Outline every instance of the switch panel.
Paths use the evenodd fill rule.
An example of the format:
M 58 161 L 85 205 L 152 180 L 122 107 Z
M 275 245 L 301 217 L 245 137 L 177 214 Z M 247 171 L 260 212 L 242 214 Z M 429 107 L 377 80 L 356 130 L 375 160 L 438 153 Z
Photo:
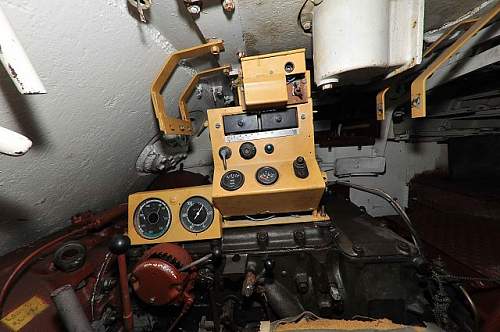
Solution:
M 318 207 L 325 188 L 325 182 L 315 158 L 312 100 L 307 103 L 294 105 L 289 111 L 279 111 L 275 113 L 284 116 L 282 120 L 295 127 L 282 130 L 279 126 L 272 130 L 260 130 L 255 132 L 238 135 L 232 134 L 226 135 L 226 129 L 219 125 L 224 123 L 223 119 L 233 115 L 246 115 L 245 111 L 240 107 L 234 107 L 208 110 L 208 117 L 211 143 L 214 155 L 213 198 L 214 204 L 225 217 L 255 214 L 280 213 L 306 211 L 312 211 Z M 233 151 L 241 151 L 240 146 L 250 142 L 255 148 L 255 154 L 245 149 L 243 154 L 234 152 L 228 161 L 226 170 L 221 159 L 218 154 L 220 148 L 225 145 Z M 293 162 L 301 155 L 307 168 L 308 176 L 304 178 L 297 176 Z M 268 112 L 265 117 L 272 119 L 275 114 Z

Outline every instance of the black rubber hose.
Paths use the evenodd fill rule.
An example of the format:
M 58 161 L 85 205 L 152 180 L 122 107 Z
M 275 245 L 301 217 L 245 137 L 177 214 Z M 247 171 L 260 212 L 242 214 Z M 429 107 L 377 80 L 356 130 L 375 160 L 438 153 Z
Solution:
M 273 281 L 272 283 L 266 284 L 264 286 L 267 301 L 274 312 L 279 318 L 283 318 L 292 316 L 296 316 L 304 311 L 302 304 L 298 301 L 297 297 L 293 294 L 279 282 Z

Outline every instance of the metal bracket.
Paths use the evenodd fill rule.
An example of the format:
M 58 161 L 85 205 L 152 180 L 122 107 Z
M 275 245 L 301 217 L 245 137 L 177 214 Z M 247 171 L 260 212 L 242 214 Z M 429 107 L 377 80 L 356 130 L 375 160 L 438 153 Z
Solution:
M 216 55 L 224 50 L 223 40 L 211 40 L 204 44 L 175 52 L 168 58 L 151 86 L 151 96 L 154 110 L 160 129 L 164 134 L 183 135 L 192 135 L 192 127 L 191 122 L 185 108 L 179 109 L 180 115 L 180 119 L 166 115 L 165 104 L 161 92 L 172 75 L 180 60 L 188 58 L 198 57 L 210 53 Z
M 459 22 L 446 31 L 430 46 L 424 51 L 423 56 L 425 57 L 431 54 L 440 44 L 451 36 L 453 32 L 457 31 L 460 27 L 464 26 L 469 25 L 478 21 L 478 17 L 474 19 L 470 19 Z
M 412 118 L 426 117 L 426 81 L 436 70 L 456 53 L 465 43 L 494 18 L 500 11 L 500 4 L 497 4 L 494 8 L 481 17 L 449 47 L 438 56 L 436 60 L 431 63 L 411 84 L 411 108 Z M 456 30 L 457 26 L 454 26 L 451 31 L 443 39 L 442 37 L 433 45 L 431 51 L 427 50 L 425 54 L 429 54 L 437 46 L 436 43 L 441 41 L 448 37 L 450 33 Z
M 224 65 L 219 67 L 213 68 L 199 72 L 195 75 L 192 78 L 181 94 L 179 100 L 178 104 L 179 106 L 179 110 L 181 114 L 189 114 L 187 107 L 187 103 L 190 97 L 195 89 L 201 78 L 207 77 L 217 73 L 223 72 L 224 74 L 228 75 L 231 69 L 231 65 Z
M 390 89 L 387 87 L 379 92 L 376 97 L 376 103 L 377 111 L 376 115 L 378 121 L 381 121 L 385 120 L 385 96 L 386 92 Z

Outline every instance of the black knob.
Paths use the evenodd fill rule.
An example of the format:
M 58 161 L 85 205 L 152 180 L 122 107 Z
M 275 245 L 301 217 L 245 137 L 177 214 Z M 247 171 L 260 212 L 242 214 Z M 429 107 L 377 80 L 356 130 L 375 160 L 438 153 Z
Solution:
M 274 152 L 274 146 L 271 144 L 266 144 L 264 148 L 265 152 L 268 154 L 270 154 Z
M 112 253 L 118 255 L 124 254 L 129 248 L 131 243 L 129 237 L 125 235 L 119 234 L 113 236 L 109 245 L 109 248 Z
M 296 159 L 293 163 L 294 172 L 297 177 L 302 178 L 307 178 L 309 174 L 307 166 L 305 159 L 301 156 L 300 156 L 296 158 Z
M 250 142 L 246 142 L 242 144 L 241 145 L 239 149 L 240 154 L 243 159 L 252 159 L 256 154 L 256 148 L 254 144 Z
M 264 266 L 265 270 L 269 272 L 273 270 L 275 265 L 275 262 L 274 261 L 270 259 L 266 259 L 264 262 Z

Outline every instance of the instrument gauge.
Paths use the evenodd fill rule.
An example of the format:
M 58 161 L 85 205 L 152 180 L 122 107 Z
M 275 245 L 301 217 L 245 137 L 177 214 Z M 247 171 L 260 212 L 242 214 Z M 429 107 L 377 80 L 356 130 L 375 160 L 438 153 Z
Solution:
M 202 197 L 194 196 L 185 201 L 181 206 L 180 215 L 181 224 L 183 225 L 185 229 L 193 233 L 199 233 L 204 231 L 208 229 L 211 225 L 213 221 L 214 217 L 214 209 L 212 205 L 209 201 Z
M 265 185 L 271 185 L 275 183 L 278 179 L 279 175 L 278 171 L 274 168 L 269 166 L 265 166 L 258 169 L 256 174 L 256 178 L 259 183 Z
M 134 218 L 134 226 L 138 234 L 143 238 L 151 240 L 159 238 L 167 232 L 172 222 L 172 217 L 170 209 L 164 201 L 155 198 L 153 199 L 148 199 L 142 202 L 135 211 Z
M 233 191 L 238 189 L 242 187 L 244 183 L 245 179 L 244 174 L 237 170 L 232 170 L 227 172 L 222 176 L 220 184 L 222 188 L 228 191 Z

